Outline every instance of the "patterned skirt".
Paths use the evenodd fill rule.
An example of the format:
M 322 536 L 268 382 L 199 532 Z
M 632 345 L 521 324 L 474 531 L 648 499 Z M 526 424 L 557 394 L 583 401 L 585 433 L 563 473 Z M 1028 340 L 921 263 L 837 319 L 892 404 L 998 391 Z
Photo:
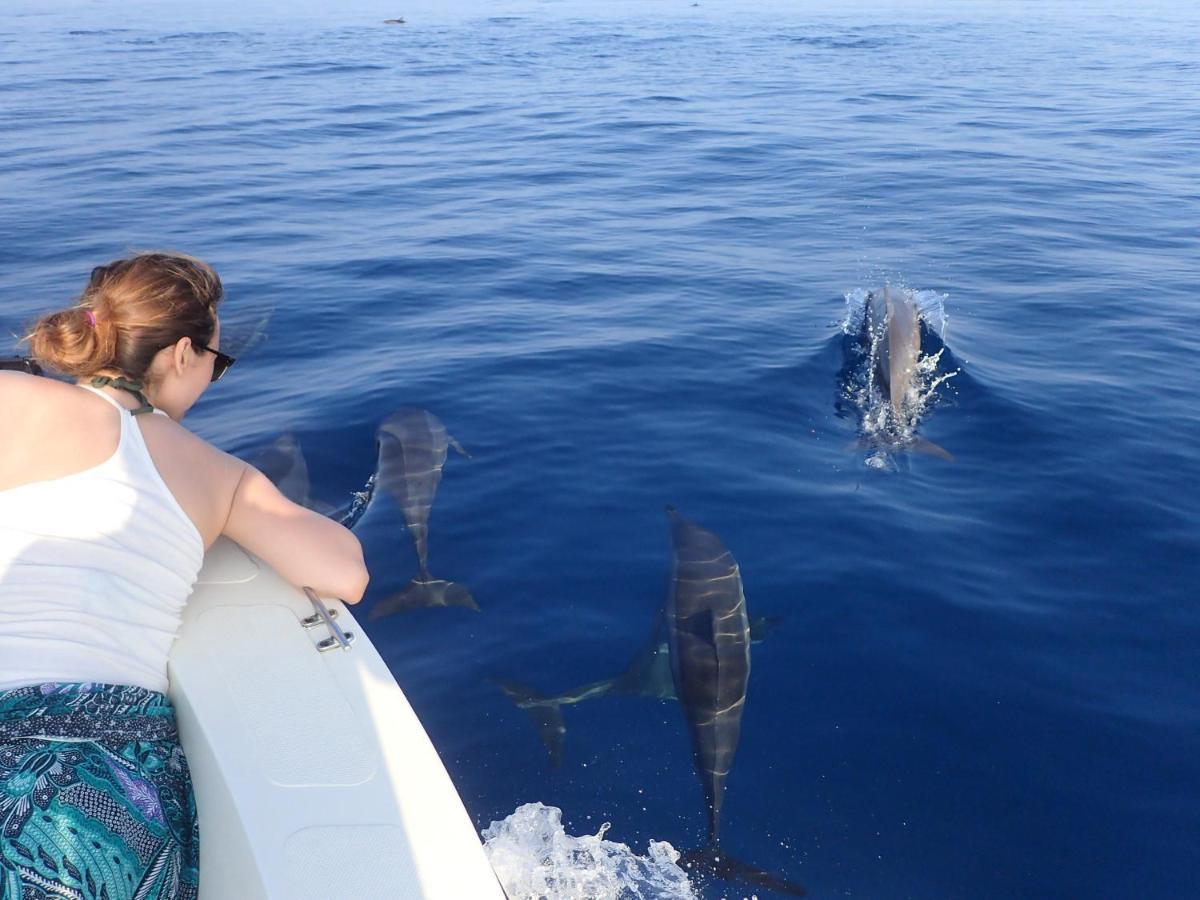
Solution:
M 29 686 L 0 692 L 0 900 L 193 900 L 197 897 L 199 846 L 196 813 L 187 762 L 179 744 L 173 706 L 164 694 L 139 687 L 92 683 L 60 683 Z

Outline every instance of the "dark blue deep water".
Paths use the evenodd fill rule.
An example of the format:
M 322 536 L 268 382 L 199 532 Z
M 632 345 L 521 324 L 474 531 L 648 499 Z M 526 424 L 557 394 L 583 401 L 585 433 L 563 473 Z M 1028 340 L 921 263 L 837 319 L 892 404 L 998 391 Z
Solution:
M 493 683 L 513 679 L 548 694 L 616 674 L 649 637 L 669 574 L 667 502 L 719 534 L 740 563 L 750 614 L 782 619 L 755 649 L 741 744 L 729 782 L 722 837 L 730 852 L 804 881 L 813 895 L 875 898 L 1192 897 L 1200 895 L 1200 618 L 1197 608 L 1200 394 L 1200 15 L 1192 4 L 954 3 L 895 5 L 521 2 L 468 5 L 299 4 L 291 13 L 233 5 L 8 2 L 0 12 L 0 326 L 7 337 L 40 311 L 70 302 L 93 266 L 137 248 L 181 248 L 210 260 L 225 278 L 230 345 L 270 312 L 265 334 L 195 409 L 188 424 L 221 447 L 244 455 L 290 429 L 305 447 L 317 497 L 339 503 L 372 472 L 376 424 L 403 404 L 430 408 L 474 456 L 448 460 L 430 527 L 432 572 L 468 584 L 483 610 L 425 610 L 368 623 L 369 632 L 424 721 L 480 828 L 534 799 L 559 807 L 577 835 L 612 821 L 610 837 L 643 849 L 650 838 L 690 847 L 704 840 L 705 816 L 682 714 L 667 701 L 609 696 L 567 708 L 564 764 L 553 771 L 531 722 Z M 845 392 L 847 299 L 888 280 L 940 298 L 950 379 L 940 386 L 918 429 L 957 460 L 896 452 L 878 469 Z M 359 524 L 374 579 L 363 613 L 413 575 L 415 556 L 395 505 L 382 499 Z

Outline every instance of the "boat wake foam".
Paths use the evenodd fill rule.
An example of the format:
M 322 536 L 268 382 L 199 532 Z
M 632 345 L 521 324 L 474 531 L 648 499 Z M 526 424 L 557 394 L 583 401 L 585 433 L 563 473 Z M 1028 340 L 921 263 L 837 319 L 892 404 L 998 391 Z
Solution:
M 610 825 L 606 822 L 595 835 L 572 836 L 566 833 L 561 823 L 561 810 L 535 802 L 523 805 L 504 820 L 494 822 L 482 832 L 484 849 L 510 900 L 643 900 L 698 900 L 698 895 L 685 872 L 676 864 L 681 855 L 667 842 L 650 841 L 646 856 L 639 856 L 624 844 L 603 839 Z

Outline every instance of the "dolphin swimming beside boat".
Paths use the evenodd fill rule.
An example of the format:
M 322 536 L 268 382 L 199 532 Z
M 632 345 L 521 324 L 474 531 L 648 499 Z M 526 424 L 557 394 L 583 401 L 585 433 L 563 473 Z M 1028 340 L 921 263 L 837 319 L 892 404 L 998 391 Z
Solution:
M 859 336 L 860 346 L 869 356 L 869 379 L 888 404 L 889 444 L 895 448 L 913 450 L 951 461 L 954 457 L 943 448 L 913 433 L 920 410 L 920 388 L 918 384 L 922 347 L 922 325 L 920 313 L 910 292 L 886 284 L 881 290 L 868 293 Z M 860 444 L 870 444 L 874 441 L 864 439 Z
M 549 755 L 552 768 L 561 767 L 566 729 L 561 707 L 608 695 L 638 695 L 664 699 L 676 699 L 670 672 L 668 645 L 660 637 L 660 629 L 656 627 L 654 636 L 649 644 L 640 650 L 628 666 L 615 677 L 594 681 L 552 696 L 544 696 L 521 684 L 510 681 L 498 682 L 501 688 L 514 705 L 528 712 Z
M 807 892 L 804 886 L 751 864 L 742 862 L 730 856 L 723 850 L 714 845 L 704 849 L 682 851 L 677 864 L 692 876 L 702 873 L 727 881 L 736 881 L 791 896 L 805 896 Z
M 371 476 L 363 490 L 352 493 L 350 500 L 338 509 L 312 496 L 309 469 L 298 439 L 290 432 L 284 432 L 269 445 L 250 454 L 250 461 L 291 501 L 333 519 L 348 528 L 352 528 L 367 508 L 373 495 L 376 475 Z
M 750 668 L 750 633 L 742 582 L 736 561 L 717 536 L 683 517 L 672 507 L 668 507 L 672 546 L 672 576 L 665 611 L 673 683 L 689 727 L 695 765 L 708 804 L 710 843 L 717 845 L 726 780 L 738 745 Z
M 552 768 L 558 768 L 562 763 L 566 729 L 561 707 L 605 696 L 639 696 L 668 701 L 677 700 L 670 660 L 670 647 L 665 634 L 665 623 L 660 610 L 650 641 L 642 647 L 626 667 L 615 676 L 590 682 L 557 694 L 545 696 L 521 684 L 510 681 L 498 682 L 501 688 L 514 705 L 528 712 L 549 754 Z M 780 622 L 779 617 L 758 617 L 750 621 L 751 644 L 760 643 Z
M 766 636 L 778 619 L 748 619 L 739 566 L 719 538 L 668 507 L 672 548 L 672 573 L 666 602 L 656 622 L 652 639 L 617 677 L 592 682 L 549 698 L 510 682 L 500 684 L 508 697 L 531 715 L 555 766 L 560 765 L 565 734 L 561 707 L 611 693 L 679 700 L 688 724 L 695 768 L 708 803 L 709 837 L 708 847 L 684 852 L 679 864 L 691 872 L 739 881 L 796 896 L 805 894 L 803 887 L 757 867 L 733 859 L 719 845 L 719 829 L 726 781 L 737 747 L 750 670 L 750 645 Z
M 310 495 L 311 486 L 308 466 L 297 439 L 291 432 L 285 432 L 276 438 L 270 445 L 254 454 L 251 461 L 290 501 L 312 509 L 313 500 Z
M 462 606 L 475 610 L 480 609 L 466 586 L 432 577 L 428 568 L 428 520 L 450 446 L 463 456 L 469 456 L 436 416 L 422 409 L 403 408 L 390 415 L 379 427 L 377 437 L 379 460 L 376 473 L 377 485 L 389 493 L 400 507 L 413 540 L 419 564 L 418 574 L 398 593 L 380 602 L 371 610 L 369 618 L 374 619 L 403 610 L 425 607 Z
M 726 782 L 738 744 L 750 670 L 750 629 L 739 565 L 717 535 L 698 526 L 668 506 L 672 547 L 672 575 L 665 612 L 674 686 L 689 726 L 695 767 L 703 788 L 709 811 L 709 840 L 707 848 L 686 851 L 679 862 L 687 869 L 700 869 L 724 880 L 738 880 L 795 896 L 805 895 L 803 887 L 752 865 L 735 860 L 720 847 L 720 820 Z

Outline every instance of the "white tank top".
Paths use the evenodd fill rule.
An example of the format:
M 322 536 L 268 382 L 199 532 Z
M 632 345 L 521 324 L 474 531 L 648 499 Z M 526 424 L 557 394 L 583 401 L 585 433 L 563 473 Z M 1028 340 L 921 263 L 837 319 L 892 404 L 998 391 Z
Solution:
M 120 410 L 120 437 L 115 453 L 97 466 L 60 478 L 20 485 L 0 492 L 0 690 L 45 682 L 92 682 L 133 685 L 166 692 L 168 656 L 180 624 L 182 609 L 192 590 L 204 556 L 203 538 L 159 475 L 134 417 L 104 392 L 87 387 Z

